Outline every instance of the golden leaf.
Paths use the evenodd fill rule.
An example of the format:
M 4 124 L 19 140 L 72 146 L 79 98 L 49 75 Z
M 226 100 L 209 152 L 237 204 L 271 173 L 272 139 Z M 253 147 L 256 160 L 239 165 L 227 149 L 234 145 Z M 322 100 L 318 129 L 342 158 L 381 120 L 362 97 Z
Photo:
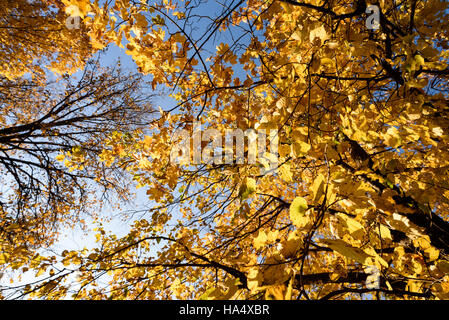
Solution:
M 290 206 L 289 213 L 290 211 L 290 218 L 294 225 L 298 227 L 299 228 L 305 227 L 310 221 L 309 217 L 306 213 L 308 209 L 307 201 L 304 198 L 300 197 L 296 197 L 293 201 Z

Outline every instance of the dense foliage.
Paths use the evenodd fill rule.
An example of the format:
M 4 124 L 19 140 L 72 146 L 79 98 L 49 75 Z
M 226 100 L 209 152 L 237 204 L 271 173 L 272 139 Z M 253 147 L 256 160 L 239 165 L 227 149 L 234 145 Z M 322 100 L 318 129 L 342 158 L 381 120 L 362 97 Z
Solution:
M 1 5 L 1 20 L 12 29 L 0 29 L 2 44 L 0 55 L 12 67 L 2 68 L 0 141 L 2 173 L 13 175 L 8 181 L 16 185 L 1 204 L 2 253 L 0 260 L 3 270 L 33 270 L 48 277 L 27 286 L 3 286 L 3 296 L 91 299 L 335 299 L 340 298 L 449 299 L 449 132 L 449 35 L 448 2 L 440 0 L 382 0 L 374 4 L 361 0 L 233 0 L 217 3 L 206 1 L 91 1 L 85 0 L 39 1 L 36 8 L 24 0 Z M 97 226 L 97 247 L 91 250 L 68 250 L 51 255 L 38 254 L 36 250 L 48 245 L 39 233 L 15 233 L 14 229 L 45 225 L 66 219 L 79 199 L 89 199 L 72 191 L 87 177 L 107 188 L 113 172 L 122 172 L 123 178 L 114 177 L 113 185 L 130 176 L 137 187 L 144 188 L 152 204 L 141 219 L 135 221 L 126 237 L 118 237 Z M 204 130 L 277 130 L 277 150 L 270 148 L 255 161 L 174 161 L 173 153 L 182 143 L 194 145 L 197 124 Z M 134 61 L 140 75 L 122 77 L 107 70 L 100 74 L 89 71 L 88 57 L 107 47 L 120 46 Z M 150 89 L 139 84 L 143 77 L 150 82 L 151 92 L 168 92 L 177 105 L 154 112 L 143 102 Z M 54 91 L 42 79 L 44 66 L 62 77 Z M 70 76 L 66 66 L 85 71 L 79 85 L 64 85 Z M 81 29 L 64 30 L 66 14 L 81 17 Z M 55 26 L 60 31 L 40 42 L 37 30 L 28 31 L 31 25 L 48 30 Z M 378 6 L 378 28 L 368 28 L 369 4 Z M 130 120 L 136 111 L 150 116 L 137 126 Z M 205 137 L 200 147 L 207 153 L 217 148 Z M 41 186 L 36 170 L 42 170 L 51 184 Z M 175 133 L 182 129 L 192 137 L 180 142 Z M 39 24 L 11 14 L 39 16 Z M 279 164 L 275 170 L 266 170 L 274 160 Z M 73 138 L 84 129 L 83 140 Z M 244 156 L 251 154 L 246 142 Z M 39 11 L 49 5 L 53 11 Z

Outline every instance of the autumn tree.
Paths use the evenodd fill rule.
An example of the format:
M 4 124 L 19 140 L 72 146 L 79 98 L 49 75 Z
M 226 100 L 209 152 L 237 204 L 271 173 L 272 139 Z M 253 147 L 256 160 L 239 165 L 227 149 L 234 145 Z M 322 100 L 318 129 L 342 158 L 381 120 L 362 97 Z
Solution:
M 130 192 L 122 169 L 113 166 L 107 168 L 99 159 L 105 139 L 117 132 L 130 132 L 144 128 L 151 118 L 151 91 L 147 90 L 141 75 L 123 72 L 120 65 L 104 68 L 97 59 L 92 58 L 94 53 L 85 30 L 69 30 L 64 22 L 67 17 L 62 2 L 44 1 L 40 2 L 18 1 L 7 1 L 0 4 L 2 24 L 0 35 L 3 39 L 0 54 L 4 63 L 0 70 L 0 173 L 2 187 L 0 194 L 0 263 L 3 269 L 16 270 L 39 258 L 38 250 L 49 247 L 57 238 L 60 228 L 82 224 L 83 219 L 96 214 L 98 207 L 110 197 L 129 198 Z M 60 11 L 52 11 L 52 4 L 59 4 Z M 70 156 L 70 161 L 64 158 Z
M 108 12 L 100 23 L 92 23 L 98 16 L 83 19 L 94 37 L 92 42 L 124 47 L 142 73 L 150 76 L 153 89 L 167 88 L 177 103 L 174 108 L 161 110 L 159 119 L 150 125 L 148 135 L 111 135 L 100 156 L 106 165 L 126 168 L 155 204 L 147 210 L 147 217 L 135 221 L 128 235 L 119 239 L 99 227 L 97 236 L 98 248 L 88 251 L 65 251 L 33 266 L 38 271 L 51 269 L 46 280 L 32 286 L 13 287 L 3 292 L 57 299 L 69 294 L 78 299 L 199 299 L 315 299 L 360 298 L 366 293 L 373 297 L 389 299 L 449 299 L 448 146 L 448 62 L 449 48 L 448 3 L 444 1 L 388 0 L 371 3 L 365 1 L 273 0 L 229 1 L 220 4 L 162 0 L 153 2 L 123 1 L 107 2 L 101 10 L 99 3 L 90 4 L 95 12 Z M 196 124 L 222 132 L 231 129 L 277 130 L 278 151 L 269 149 L 256 163 L 173 161 L 172 152 L 180 143 L 175 134 L 180 128 L 193 135 Z M 276 170 L 261 170 L 273 159 L 279 164 Z M 77 274 L 76 286 L 70 287 L 72 274 Z M 69 163 L 78 163 L 72 154 L 66 154 Z M 201 145 L 204 151 L 212 143 L 206 140 Z M 77 7 L 77 0 L 65 3 Z M 251 151 L 245 143 L 245 156 Z

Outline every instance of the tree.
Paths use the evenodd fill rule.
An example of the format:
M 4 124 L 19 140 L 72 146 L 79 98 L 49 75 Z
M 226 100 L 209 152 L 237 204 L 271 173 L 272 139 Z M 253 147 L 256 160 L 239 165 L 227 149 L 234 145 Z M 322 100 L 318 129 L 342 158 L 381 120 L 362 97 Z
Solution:
M 88 252 L 66 251 L 49 259 L 62 262 L 65 268 L 54 268 L 46 281 L 25 288 L 24 294 L 60 299 L 70 291 L 69 275 L 76 273 L 78 287 L 72 289 L 73 297 L 81 299 L 162 299 L 166 298 L 243 299 L 314 299 L 359 298 L 367 292 L 378 298 L 397 299 L 449 299 L 448 146 L 448 3 L 443 1 L 382 1 L 375 4 L 378 11 L 378 29 L 367 28 L 367 1 L 349 1 L 229 1 L 217 8 L 207 2 L 207 13 L 199 3 L 164 1 L 154 3 L 118 1 L 102 10 L 113 13 L 101 24 L 92 24 L 89 17 L 86 21 L 97 42 L 121 44 L 126 39 L 126 48 L 141 72 L 151 76 L 153 88 L 168 87 L 177 103 L 173 109 L 161 111 L 147 136 L 135 134 L 125 140 L 122 133 L 111 137 L 100 157 L 109 165 L 124 166 L 157 205 L 148 209 L 148 217 L 135 222 L 128 235 L 121 239 L 98 228 L 98 248 Z M 278 150 L 270 149 L 256 163 L 192 161 L 174 162 L 172 150 L 179 151 L 178 129 L 190 132 L 193 141 L 197 123 L 221 133 L 228 129 L 277 129 Z M 111 278 L 107 286 L 99 285 L 106 271 Z M 214 150 L 207 139 L 200 145 L 205 151 Z M 243 149 L 247 158 L 251 152 L 248 142 Z M 273 161 L 279 162 L 276 170 L 269 170 Z M 40 271 L 47 262 L 34 266 Z M 100 12 L 98 4 L 91 4 L 95 11 Z M 214 8 L 219 13 L 213 17 L 210 13 Z
M 6 63 L 0 71 L 0 164 L 2 189 L 0 193 L 0 262 L 3 268 L 16 270 L 39 258 L 39 250 L 50 246 L 56 239 L 61 226 L 81 225 L 87 213 L 93 218 L 100 204 L 113 196 L 122 199 L 129 198 L 130 192 L 125 175 L 121 169 L 116 167 L 107 167 L 98 159 L 105 139 L 115 132 L 130 132 L 144 128 L 150 120 L 152 110 L 148 91 L 141 75 L 124 73 L 119 65 L 112 67 L 101 67 L 99 62 L 90 58 L 94 51 L 90 49 L 90 42 L 78 46 L 76 38 L 66 39 L 68 29 L 50 30 L 62 17 L 60 12 L 45 11 L 52 2 L 38 2 L 35 7 L 27 1 L 1 3 L 4 27 L 0 32 L 11 41 L 3 44 L 0 53 Z M 72 68 L 71 63 L 82 69 L 76 74 L 70 75 L 66 69 L 57 69 L 53 63 L 61 63 Z M 59 70 L 60 75 L 52 76 L 48 69 Z M 73 162 L 68 161 L 64 156 L 70 156 Z M 44 68 L 43 60 L 50 64 Z

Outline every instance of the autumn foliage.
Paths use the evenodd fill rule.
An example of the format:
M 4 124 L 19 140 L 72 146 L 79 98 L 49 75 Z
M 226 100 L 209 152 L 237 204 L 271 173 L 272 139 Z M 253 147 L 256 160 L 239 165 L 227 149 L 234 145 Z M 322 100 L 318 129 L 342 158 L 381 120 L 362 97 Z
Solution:
M 40 0 L 33 7 L 26 0 L 0 3 L 1 22 L 8 27 L 0 30 L 0 58 L 7 63 L 0 68 L 0 161 L 2 180 L 12 188 L 0 194 L 1 272 L 29 272 L 44 277 L 27 284 L 1 283 L 2 297 L 103 299 L 449 299 L 449 18 L 449 2 L 441 0 L 383 0 L 373 3 L 362 0 L 235 0 L 222 3 L 186 1 L 138 1 Z M 180 146 L 175 131 L 193 132 L 196 124 L 221 132 L 231 129 L 277 130 L 278 150 L 268 150 L 262 157 L 279 162 L 275 172 L 266 170 L 268 162 L 174 162 L 171 151 Z M 99 190 L 112 190 L 125 197 L 130 188 L 143 188 L 151 202 L 122 238 L 103 228 L 101 217 L 95 216 L 96 248 L 47 253 L 62 226 L 82 224 L 80 211 L 92 216 Z M 118 47 L 133 59 L 137 74 L 102 68 L 91 59 L 104 60 L 102 49 Z M 379 8 L 377 28 L 367 28 L 368 5 Z M 64 20 L 70 15 L 81 17 L 80 29 L 68 30 Z M 149 95 L 162 95 L 170 104 L 150 107 Z M 203 141 L 202 148 L 210 147 L 211 141 Z M 48 80 L 50 72 L 57 82 Z

